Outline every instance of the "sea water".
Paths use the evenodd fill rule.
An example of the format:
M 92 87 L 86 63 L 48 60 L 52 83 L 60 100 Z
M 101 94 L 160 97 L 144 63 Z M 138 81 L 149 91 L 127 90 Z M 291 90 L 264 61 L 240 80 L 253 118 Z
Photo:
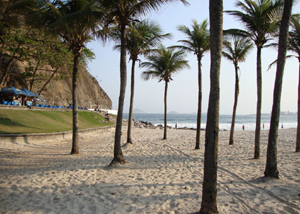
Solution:
M 178 128 L 196 128 L 197 124 L 197 114 L 167 114 L 167 125 L 174 128 L 176 123 Z M 242 126 L 244 125 L 246 130 L 255 130 L 256 124 L 256 115 L 236 115 L 235 126 L 235 130 L 242 130 Z M 164 125 L 164 114 L 152 114 L 138 113 L 134 113 L 132 117 L 139 121 L 150 122 L 156 125 Z M 288 114 L 281 114 L 280 117 L 279 128 L 297 128 L 297 115 L 290 113 Z M 219 130 L 230 130 L 231 125 L 232 117 L 231 115 L 220 115 L 219 120 Z M 271 115 L 269 114 L 261 114 L 261 129 L 270 129 L 270 123 Z M 207 116 L 206 114 L 203 114 L 201 120 L 201 128 L 205 129 L 206 126 Z M 126 119 L 128 119 L 128 113 L 124 113 L 123 116 Z

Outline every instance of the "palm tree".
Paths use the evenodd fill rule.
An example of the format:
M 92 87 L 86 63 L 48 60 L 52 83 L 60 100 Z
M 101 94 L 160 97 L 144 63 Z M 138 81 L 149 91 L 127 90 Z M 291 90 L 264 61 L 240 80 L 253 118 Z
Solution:
M 74 0 L 62 1 L 58 0 L 53 3 L 46 5 L 42 10 L 41 17 L 38 18 L 40 24 L 43 23 L 55 33 L 59 35 L 69 46 L 70 51 L 73 53 L 72 95 L 73 113 L 73 126 L 72 147 L 71 154 L 78 154 L 79 150 L 78 143 L 79 139 L 78 134 L 78 105 L 76 96 L 78 67 L 82 51 L 85 45 L 99 29 L 100 22 L 103 18 L 103 13 L 98 3 L 93 0 Z
M 211 56 L 210 75 L 210 88 L 209 103 L 207 115 L 207 119 L 205 139 L 204 169 L 204 173 L 202 195 L 202 199 L 200 213 L 211 214 L 218 213 L 217 202 L 217 173 L 218 151 L 219 122 L 219 111 L 220 89 L 220 70 L 222 51 L 223 27 L 223 0 L 210 0 L 209 3 L 210 25 L 210 52 Z
M 172 46 L 187 51 L 194 53 L 197 57 L 198 67 L 198 103 L 197 120 L 196 143 L 195 149 L 200 149 L 200 137 L 201 125 L 202 103 L 202 73 L 201 66 L 202 66 L 201 62 L 205 52 L 209 51 L 210 46 L 209 41 L 209 32 L 207 28 L 208 26 L 208 21 L 206 20 L 205 19 L 202 23 L 198 24 L 196 20 L 192 20 L 193 24 L 191 29 L 184 25 L 178 26 L 178 30 L 183 33 L 187 36 L 187 40 L 179 40 L 178 42 L 182 43 L 184 45 L 180 46 Z
M 130 24 L 138 21 L 136 17 L 144 15 L 152 10 L 157 10 L 163 5 L 173 2 L 181 2 L 185 4 L 189 3 L 185 0 L 127 0 L 109 0 L 111 1 L 103 0 L 98 0 L 101 4 L 106 10 L 108 15 L 107 20 L 107 24 L 116 24 L 119 26 L 121 34 L 120 67 L 120 90 L 118 108 L 118 113 L 117 117 L 115 134 L 114 151 L 114 157 L 110 165 L 112 165 L 115 163 L 125 163 L 126 161 L 123 155 L 121 148 L 121 138 L 123 111 L 125 94 L 127 77 L 126 64 L 126 27 Z
M 130 98 L 129 117 L 128 122 L 127 139 L 127 143 L 132 144 L 131 131 L 132 122 L 133 108 L 134 95 L 135 75 L 135 65 L 138 60 L 139 55 L 145 55 L 150 48 L 156 46 L 162 39 L 171 37 L 171 34 L 162 34 L 162 31 L 159 25 L 155 23 L 150 21 L 144 20 L 144 21 L 134 24 L 129 25 L 128 31 L 126 39 L 126 48 L 132 62 L 131 73 L 131 91 Z M 114 47 L 120 50 L 120 44 Z M 120 38 L 119 33 L 117 33 L 118 39 Z
M 255 44 L 257 48 L 257 100 L 256 119 L 255 140 L 254 159 L 260 159 L 260 146 L 261 116 L 262 94 L 262 85 L 261 62 L 261 51 L 264 46 L 268 41 L 270 36 L 278 30 L 279 22 L 281 17 L 280 16 L 282 10 L 283 2 L 282 0 L 259 0 L 255 1 L 251 0 L 246 0 L 242 1 L 238 1 L 235 5 L 243 11 L 225 11 L 239 19 L 246 29 L 246 31 L 235 29 L 228 30 L 228 32 L 250 38 Z
M 232 118 L 230 136 L 229 140 L 229 144 L 232 145 L 234 144 L 234 128 L 236 115 L 236 111 L 238 102 L 239 88 L 239 77 L 238 70 L 239 72 L 239 67 L 238 63 L 240 62 L 244 62 L 247 55 L 251 49 L 252 49 L 253 45 L 250 39 L 246 38 L 243 38 L 233 37 L 233 41 L 232 45 L 231 42 L 227 40 L 223 42 L 223 53 L 222 51 L 223 56 L 232 62 L 234 66 L 235 70 L 235 98 L 234 102 Z
M 299 115 L 300 109 L 300 25 L 299 14 L 295 14 L 297 15 L 292 15 L 290 24 L 292 29 L 289 33 L 287 50 L 295 53 L 297 55 L 287 55 L 286 58 L 290 58 L 294 57 L 298 59 L 299 65 L 299 72 L 298 91 L 298 106 L 297 113 L 298 111 L 297 123 L 297 127 L 296 144 L 296 148 L 295 152 L 300 152 L 300 113 Z M 270 46 L 277 48 L 278 48 L 278 42 L 270 44 Z M 274 65 L 277 64 L 277 60 L 276 60 L 270 64 L 268 70 Z
M 292 16 L 291 21 L 291 26 L 292 28 L 290 32 L 289 31 L 288 46 L 288 51 L 291 51 L 295 53 L 297 55 L 290 55 L 286 58 L 295 57 L 298 59 L 299 63 L 299 72 L 298 91 L 298 106 L 297 113 L 298 111 L 297 122 L 297 130 L 296 143 L 296 147 L 295 152 L 300 152 L 300 106 L 300 18 L 298 13 L 298 16 Z
M 299 72 L 298 91 L 298 106 L 297 113 L 298 111 L 297 124 L 297 128 L 296 147 L 296 152 L 300 152 L 300 108 L 300 21 L 299 17 L 292 17 L 291 21 L 292 25 L 292 31 L 289 32 L 288 45 L 288 50 L 293 52 L 298 55 L 293 57 L 295 57 L 298 59 L 299 63 Z
M 157 49 L 152 51 L 154 53 L 146 57 L 148 61 L 141 64 L 141 68 L 148 68 L 148 70 L 142 73 L 142 77 L 144 80 L 148 80 L 151 78 L 157 78 L 161 81 L 165 81 L 164 102 L 164 132 L 163 139 L 167 139 L 167 97 L 168 85 L 171 80 L 173 75 L 177 73 L 181 70 L 185 68 L 189 68 L 188 62 L 185 59 L 184 61 L 185 53 L 183 50 L 175 51 L 175 49 L 168 49 L 161 45 Z
M 271 119 L 269 134 L 267 152 L 267 157 L 264 175 L 267 177 L 279 178 L 279 172 L 277 168 L 277 149 L 278 129 L 280 114 L 280 105 L 281 97 L 282 85 L 286 55 L 288 39 L 288 33 L 291 14 L 293 2 L 293 0 L 284 0 L 284 8 L 280 27 L 279 42 L 277 65 L 277 69 L 274 90 L 273 99 L 273 103 Z

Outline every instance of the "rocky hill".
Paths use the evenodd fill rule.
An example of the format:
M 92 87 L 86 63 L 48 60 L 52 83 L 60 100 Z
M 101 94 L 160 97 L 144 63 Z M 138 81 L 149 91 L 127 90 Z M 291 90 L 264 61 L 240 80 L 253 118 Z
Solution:
M 103 89 L 99 86 L 98 82 L 86 69 L 81 67 L 79 70 L 78 80 L 77 91 L 78 106 L 83 107 L 93 108 L 93 109 L 97 106 L 102 109 L 112 109 L 112 104 L 111 100 Z M 61 106 L 66 105 L 68 106 L 72 101 L 72 80 L 71 73 L 69 70 L 69 75 L 67 75 L 63 78 L 58 80 L 52 79 L 49 83 L 41 93 L 41 99 L 45 99 L 48 105 L 56 105 Z M 13 86 L 17 88 L 25 88 L 29 90 L 29 86 L 28 82 L 16 77 L 20 77 L 20 73 L 25 73 L 26 63 L 22 63 L 18 62 L 11 71 L 10 80 L 6 86 Z M 37 93 L 43 86 L 45 82 L 39 82 L 37 80 L 32 89 L 33 92 Z M 49 77 L 53 72 L 52 66 L 43 66 L 40 72 L 47 73 Z M 57 76 L 61 75 L 61 73 L 68 73 L 67 68 L 59 69 Z

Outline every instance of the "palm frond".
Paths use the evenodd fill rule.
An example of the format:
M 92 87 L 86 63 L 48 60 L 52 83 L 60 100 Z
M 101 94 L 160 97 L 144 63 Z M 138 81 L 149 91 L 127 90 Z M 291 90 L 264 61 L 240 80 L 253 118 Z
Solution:
M 164 39 L 169 39 L 172 35 L 168 33 L 164 34 L 160 26 L 156 22 L 147 20 L 142 21 L 134 24 L 130 24 L 127 29 L 126 40 L 126 48 L 128 53 L 131 57 L 131 59 L 137 59 L 139 55 L 144 55 L 148 54 L 152 52 L 151 48 L 157 45 Z M 113 31 L 111 32 L 110 37 L 114 39 L 117 43 L 116 48 L 119 49 L 120 47 L 120 36 L 121 34 L 118 28 L 119 27 L 115 27 Z
M 269 71 L 273 66 L 277 64 L 277 59 L 275 60 L 271 63 L 270 64 L 268 67 L 267 71 Z M 298 58 L 296 56 L 292 55 L 287 55 L 286 58 L 288 59 L 294 57 Z
M 224 40 L 223 45 L 223 49 L 222 53 L 224 57 L 233 62 L 233 64 L 237 67 L 239 62 L 244 62 L 251 49 L 253 48 L 253 44 L 251 40 L 248 38 L 232 37 L 232 39 L 231 41 L 227 40 Z
M 185 25 L 181 25 L 177 27 L 178 30 L 184 34 L 187 38 L 188 39 L 181 40 L 177 41 L 183 45 L 177 46 L 173 46 L 173 48 L 179 48 L 177 49 L 188 51 L 193 53 L 197 55 L 197 56 L 201 56 L 205 53 L 204 52 L 208 51 L 210 47 L 209 42 L 209 32 L 207 28 L 208 28 L 208 20 L 204 20 L 203 22 L 199 24 L 196 20 L 192 20 L 192 25 L 191 29 Z
M 169 3 L 177 3 L 181 2 L 185 5 L 189 5 L 188 1 L 184 0 L 139 0 L 141 1 L 133 0 L 125 0 L 127 1 L 121 0 L 98 0 L 108 12 L 107 21 L 113 24 L 113 20 L 117 20 L 118 24 L 122 23 L 126 25 L 127 25 L 131 22 L 135 22 L 139 20 L 137 17 L 141 18 L 140 17 L 152 11 L 156 11 L 162 7 L 163 6 Z
M 160 45 L 157 49 L 153 51 L 151 55 L 145 57 L 147 61 L 142 63 L 141 66 L 143 68 L 147 68 L 147 70 L 143 72 L 142 77 L 145 81 L 151 78 L 158 78 L 159 80 L 163 80 L 167 82 L 171 81 L 172 80 L 172 76 L 182 70 L 182 69 L 189 68 L 188 62 L 184 59 L 186 55 L 185 56 L 185 52 L 181 50 L 177 51 L 174 49 L 170 48 L 166 48 L 162 45 Z
M 236 2 L 236 6 L 242 10 L 240 11 L 236 10 L 224 11 L 238 19 L 245 28 L 248 33 L 249 38 L 251 38 L 258 45 L 262 47 L 268 41 L 268 37 L 273 34 L 277 32 L 280 23 L 283 6 L 283 0 L 274 0 L 276 1 L 266 0 L 255 1 L 249 0 L 245 0 Z

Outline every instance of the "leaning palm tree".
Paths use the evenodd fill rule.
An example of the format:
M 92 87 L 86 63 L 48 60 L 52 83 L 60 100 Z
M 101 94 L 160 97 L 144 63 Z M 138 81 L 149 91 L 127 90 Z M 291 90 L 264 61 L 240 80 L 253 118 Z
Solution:
M 209 3 L 210 25 L 210 52 L 211 56 L 210 75 L 210 88 L 209 103 L 207 115 L 207 119 L 205 139 L 204 168 L 204 172 L 202 192 L 202 200 L 201 204 L 200 213 L 218 214 L 217 201 L 217 188 L 218 148 L 219 126 L 219 111 L 220 89 L 220 70 L 222 53 L 223 25 L 223 0 L 210 0 Z
M 76 94 L 77 86 L 78 67 L 82 51 L 85 45 L 98 30 L 102 19 L 103 19 L 103 13 L 98 3 L 94 0 L 76 0 L 60 1 L 58 0 L 53 3 L 45 5 L 38 13 L 39 17 L 36 19 L 36 23 L 43 24 L 54 33 L 59 35 L 68 45 L 70 50 L 73 54 L 72 92 L 73 118 L 73 126 L 72 147 L 71 154 L 78 154 L 79 150 L 78 141 L 79 141 L 78 132 L 78 106 Z
M 246 0 L 242 1 L 238 1 L 235 5 L 243 11 L 233 10 L 235 11 L 225 11 L 228 13 L 236 17 L 243 24 L 247 31 L 236 29 L 227 30 L 227 32 L 250 38 L 255 43 L 257 50 L 257 100 L 256 119 L 255 140 L 254 159 L 260 159 L 260 142 L 261 120 L 262 91 L 261 54 L 262 49 L 268 41 L 270 36 L 277 31 L 279 26 L 279 22 L 281 18 L 281 13 L 283 4 L 283 0 L 259 0 L 255 1 L 251 0 Z
M 229 141 L 229 145 L 233 145 L 234 143 L 234 131 L 235 125 L 236 111 L 238 102 L 239 90 L 239 67 L 238 63 L 240 62 L 244 62 L 247 55 L 252 48 L 253 44 L 250 39 L 246 38 L 243 38 L 233 37 L 233 41 L 231 44 L 231 42 L 227 40 L 223 42 L 223 51 L 222 53 L 224 57 L 232 62 L 234 66 L 235 70 L 235 90 L 234 103 L 232 117 L 230 136 Z
M 139 56 L 148 53 L 149 49 L 157 45 L 162 39 L 167 38 L 171 38 L 171 34 L 163 34 L 161 29 L 159 25 L 152 21 L 145 20 L 135 24 L 130 24 L 128 28 L 128 32 L 126 38 L 126 47 L 127 51 L 130 56 L 130 60 L 132 60 L 131 75 L 131 89 L 130 100 L 129 115 L 128 122 L 127 139 L 127 143 L 132 144 L 131 130 L 133 113 L 134 90 L 135 80 L 135 67 L 136 63 L 139 59 Z M 120 44 L 114 47 L 120 50 Z M 117 31 L 116 35 L 118 40 L 120 37 Z
M 187 36 L 187 40 L 179 40 L 178 42 L 182 43 L 184 45 L 178 46 L 173 46 L 175 47 L 187 51 L 194 53 L 197 57 L 198 67 L 198 104 L 197 119 L 196 142 L 195 149 L 200 149 L 200 137 L 201 125 L 202 103 L 202 72 L 201 68 L 202 66 L 201 62 L 205 52 L 209 51 L 210 46 L 209 39 L 209 32 L 207 28 L 208 26 L 208 21 L 206 20 L 199 24 L 196 20 L 192 20 L 193 24 L 191 29 L 184 25 L 180 25 L 178 28 L 179 31 L 183 33 Z
M 151 78 L 156 78 L 160 81 L 165 81 L 164 102 L 164 132 L 163 139 L 167 139 L 167 99 L 168 83 L 172 80 L 172 76 L 182 70 L 182 69 L 189 68 L 188 62 L 184 59 L 186 55 L 183 50 L 176 51 L 175 49 L 168 49 L 161 45 L 157 48 L 159 49 L 152 50 L 152 55 L 146 56 L 147 62 L 143 62 L 141 65 L 142 68 L 148 68 L 148 70 L 142 73 L 142 77 L 144 80 L 148 80 Z
M 189 3 L 185 0 L 123 0 L 97 0 L 105 8 L 108 15 L 107 20 L 108 25 L 111 24 L 116 24 L 119 26 L 121 34 L 120 41 L 121 41 L 120 60 L 120 90 L 118 108 L 118 113 L 117 117 L 115 134 L 114 149 L 114 157 L 109 166 L 113 165 L 116 163 L 125 163 L 126 161 L 122 152 L 121 147 L 122 120 L 123 116 L 124 101 L 126 88 L 127 75 L 126 66 L 126 29 L 129 24 L 137 22 L 137 17 L 144 15 L 153 10 L 158 10 L 162 6 L 168 3 L 175 2 L 181 2 L 185 4 Z
M 267 153 L 267 157 L 264 175 L 267 177 L 279 178 L 279 172 L 277 168 L 277 148 L 278 130 L 280 114 L 280 105 L 281 99 L 282 83 L 287 50 L 288 36 L 289 25 L 293 3 L 293 0 L 284 0 L 284 8 L 280 28 L 278 51 L 277 68 L 273 98 L 273 105 L 272 110 L 270 127 L 268 141 Z

